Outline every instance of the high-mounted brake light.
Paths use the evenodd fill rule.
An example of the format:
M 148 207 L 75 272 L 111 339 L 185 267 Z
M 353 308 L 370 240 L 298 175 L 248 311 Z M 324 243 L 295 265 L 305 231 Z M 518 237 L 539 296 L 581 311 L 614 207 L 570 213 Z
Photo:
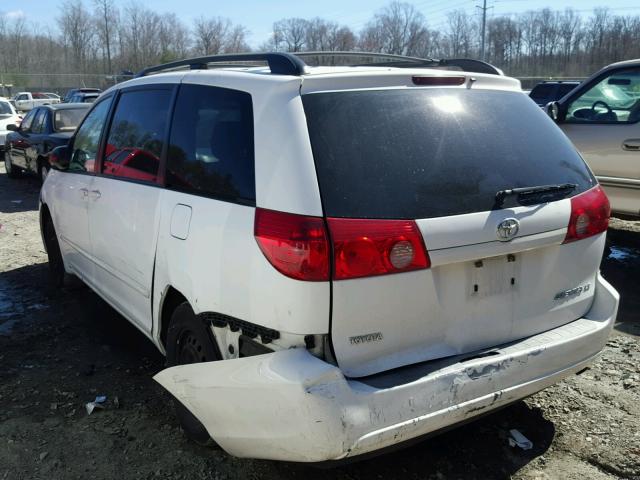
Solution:
M 335 218 L 328 218 L 327 221 L 333 245 L 334 263 L 333 279 L 339 280 L 403 272 L 430 267 L 430 260 L 420 231 L 413 220 L 378 220 Z
M 412 80 L 415 85 L 426 86 L 459 86 L 465 84 L 466 77 L 462 76 L 413 76 Z
M 563 243 L 568 243 L 586 238 L 606 231 L 608 227 L 610 215 L 610 203 L 605 193 L 599 184 L 589 190 L 571 198 L 571 214 L 565 239 Z
M 329 246 L 324 222 L 322 218 L 268 210 L 258 208 L 255 213 L 254 234 L 260 248 L 267 259 L 278 271 L 287 276 L 295 279 L 309 281 L 329 281 Z

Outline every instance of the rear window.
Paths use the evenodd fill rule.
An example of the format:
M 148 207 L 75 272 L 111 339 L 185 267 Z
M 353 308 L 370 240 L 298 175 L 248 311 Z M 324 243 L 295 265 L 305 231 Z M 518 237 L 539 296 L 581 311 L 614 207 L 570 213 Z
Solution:
M 558 98 L 561 98 L 574 89 L 577 85 L 578 84 L 560 84 L 559 87 L 559 91 Z
M 570 142 L 550 119 L 522 93 L 484 90 L 452 89 L 397 89 L 304 94 L 303 99 L 325 215 L 337 217 L 379 218 L 429 218 L 487 211 L 493 209 L 496 191 L 512 188 L 564 183 L 578 184 L 572 195 L 585 191 L 596 183 L 594 178 Z
M 534 87 L 530 93 L 531 98 L 539 99 L 543 99 L 548 98 L 553 96 L 556 86 L 553 84 L 540 84 Z
M 54 127 L 57 132 L 73 132 L 87 113 L 88 109 L 82 108 L 84 109 L 67 109 L 55 110 L 54 117 Z

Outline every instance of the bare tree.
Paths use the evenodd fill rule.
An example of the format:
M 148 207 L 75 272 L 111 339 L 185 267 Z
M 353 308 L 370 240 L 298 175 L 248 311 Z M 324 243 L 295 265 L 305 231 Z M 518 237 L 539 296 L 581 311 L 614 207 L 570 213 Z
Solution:
M 113 36 L 117 29 L 118 11 L 114 4 L 113 0 L 93 0 L 95 11 L 95 21 L 97 26 L 105 60 L 105 73 L 112 73 L 112 46 Z
M 57 20 L 63 36 L 63 41 L 66 47 L 70 49 L 73 68 L 80 72 L 85 72 L 87 65 L 87 55 L 90 43 L 94 34 L 93 24 L 91 16 L 81 0 L 67 0 L 61 5 L 60 14 Z
M 416 55 L 428 39 L 429 34 L 424 16 L 412 5 L 407 3 L 393 2 L 375 15 L 365 28 L 362 34 L 364 40 L 363 47 L 369 49 L 387 53 L 405 55 Z
M 217 17 L 207 18 L 201 17 L 194 22 L 195 49 L 198 54 L 205 55 L 217 54 L 223 51 L 229 30 L 232 28 L 230 20 L 225 18 Z
M 274 23 L 273 28 L 273 42 L 276 50 L 283 50 L 293 52 L 303 51 L 307 37 L 307 31 L 309 27 L 309 22 L 301 18 L 287 18 Z

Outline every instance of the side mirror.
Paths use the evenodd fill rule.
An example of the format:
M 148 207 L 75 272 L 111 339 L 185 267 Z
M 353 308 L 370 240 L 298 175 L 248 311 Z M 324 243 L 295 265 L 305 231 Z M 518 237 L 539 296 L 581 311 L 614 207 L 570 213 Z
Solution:
M 6 130 L 13 131 L 18 131 L 19 129 L 20 128 L 16 125 L 11 123 L 6 125 Z
M 71 151 L 69 146 L 65 145 L 54 148 L 49 154 L 48 159 L 49 163 L 52 168 L 58 170 L 64 171 L 68 169 L 70 163 L 70 159 Z
M 548 116 L 557 123 L 559 122 L 559 118 L 560 106 L 558 101 L 555 101 L 547 103 L 544 109 Z

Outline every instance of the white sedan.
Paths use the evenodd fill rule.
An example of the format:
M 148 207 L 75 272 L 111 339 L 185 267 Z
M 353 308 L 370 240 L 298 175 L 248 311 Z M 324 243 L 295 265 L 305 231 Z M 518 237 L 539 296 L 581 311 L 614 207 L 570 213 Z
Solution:
M 7 99 L 0 98 L 0 157 L 4 157 L 5 147 L 5 140 L 8 133 L 7 125 L 11 124 L 20 125 L 22 118 L 22 116 L 18 114 L 12 104 Z

